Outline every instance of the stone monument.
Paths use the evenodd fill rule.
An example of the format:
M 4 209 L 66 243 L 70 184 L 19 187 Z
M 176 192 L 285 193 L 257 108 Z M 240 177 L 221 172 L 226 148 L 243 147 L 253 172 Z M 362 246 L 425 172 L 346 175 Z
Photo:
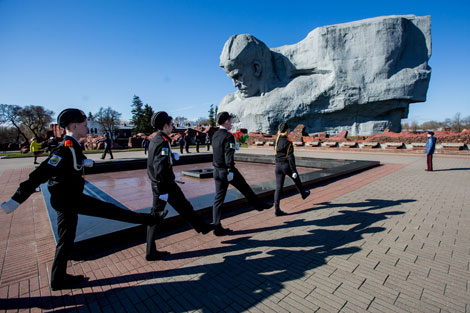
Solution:
M 226 42 L 220 57 L 220 66 L 233 81 L 237 91 L 224 97 L 219 106 L 219 111 L 227 111 L 234 114 L 233 128 L 246 128 L 250 131 L 275 132 L 281 122 L 286 121 L 291 125 L 304 124 L 308 133 L 325 131 L 333 135 L 345 130 L 351 135 L 369 135 L 389 129 L 394 132 L 401 131 L 401 119 L 408 117 L 409 103 L 425 101 L 431 73 L 428 61 L 431 55 L 431 16 L 418 17 L 413 15 L 377 17 L 348 23 L 316 28 L 303 40 L 295 44 L 270 49 L 262 41 L 249 34 L 234 35 Z

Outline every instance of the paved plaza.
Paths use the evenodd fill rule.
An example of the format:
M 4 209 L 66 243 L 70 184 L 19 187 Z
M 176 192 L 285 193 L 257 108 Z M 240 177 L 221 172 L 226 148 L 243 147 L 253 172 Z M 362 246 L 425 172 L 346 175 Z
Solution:
M 163 261 L 145 262 L 145 230 L 130 238 L 116 238 L 111 242 L 98 242 L 92 247 L 78 247 L 68 271 L 90 277 L 82 288 L 52 292 L 49 287 L 49 273 L 54 255 L 55 245 L 42 196 L 37 192 L 11 215 L 0 214 L 0 310 L 19 311 L 136 312 L 440 312 L 470 312 L 470 156 L 436 155 L 434 172 L 425 172 L 425 156 L 394 153 L 331 152 L 296 149 L 296 156 L 381 161 L 381 166 L 339 179 L 311 187 L 312 195 L 304 202 L 297 193 L 288 193 L 281 200 L 281 208 L 290 214 L 275 218 L 273 209 L 260 212 L 243 207 L 223 219 L 223 225 L 235 230 L 231 236 L 201 235 L 183 225 L 164 228 L 156 241 L 158 249 L 172 253 Z M 0 201 L 6 201 L 31 171 L 30 165 L 0 159 Z M 115 157 L 144 157 L 143 152 L 115 153 Z M 269 148 L 242 149 L 246 153 L 273 153 Z

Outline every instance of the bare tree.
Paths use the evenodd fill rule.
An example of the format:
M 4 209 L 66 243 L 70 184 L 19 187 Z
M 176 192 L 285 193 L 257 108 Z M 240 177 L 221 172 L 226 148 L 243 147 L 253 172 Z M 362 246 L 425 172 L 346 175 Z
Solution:
M 463 129 L 461 118 L 461 113 L 459 112 L 457 113 L 456 113 L 453 120 L 451 125 L 452 131 L 457 132 L 461 132 Z
M 441 127 L 441 125 L 442 123 L 435 121 L 429 121 L 421 124 L 420 127 L 424 130 L 436 130 Z
M 25 107 L 18 112 L 20 123 L 25 127 L 32 133 L 34 137 L 41 137 L 42 134 L 46 132 L 49 126 L 52 121 L 52 116 L 55 112 L 48 110 L 41 106 L 30 105 Z
M 199 117 L 195 122 L 196 125 L 205 125 L 210 126 L 211 124 L 210 120 L 208 118 L 204 117 Z
M 115 135 L 116 125 L 118 125 L 120 121 L 121 113 L 118 112 L 114 110 L 110 107 L 106 108 L 101 107 L 97 113 L 95 113 L 94 118 L 105 132 L 109 132 L 111 135 Z
M 188 122 L 188 119 L 184 117 L 180 116 L 177 116 L 174 120 L 174 122 L 177 126 L 182 127 L 182 126 L 186 126 Z
M 463 127 L 467 128 L 465 129 L 470 129 L 470 116 L 468 116 L 462 119 L 462 123 Z
M 19 118 L 19 112 L 22 110 L 20 106 L 16 105 L 0 104 L 0 124 L 4 124 L 6 126 L 10 125 L 14 126 L 17 130 L 18 134 L 17 139 L 17 143 L 19 143 L 19 136 L 23 137 L 24 141 L 28 142 L 28 139 L 24 132 L 22 131 L 21 126 L 21 122 Z
M 6 127 L 0 126 L 0 144 L 18 143 L 18 137 L 19 135 L 17 130 L 13 127 Z

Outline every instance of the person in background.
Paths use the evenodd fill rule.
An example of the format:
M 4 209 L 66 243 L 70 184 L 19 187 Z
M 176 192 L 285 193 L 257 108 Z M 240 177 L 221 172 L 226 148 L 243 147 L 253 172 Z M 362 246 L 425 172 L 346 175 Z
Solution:
M 40 145 L 37 141 L 37 137 L 36 139 L 35 137 L 31 139 L 30 147 L 30 151 L 32 152 L 34 156 L 34 160 L 33 164 L 39 164 L 37 161 L 38 156 L 41 154 L 40 147 L 41 149 L 41 143 Z
M 146 156 L 147 152 L 149 145 L 150 141 L 149 141 L 146 136 L 142 141 L 142 146 L 144 149 L 144 153 Z
M 211 141 L 211 136 L 210 138 L 209 133 L 206 134 L 205 142 L 207 146 L 207 151 L 210 151 Z
M 191 153 L 189 152 L 190 142 L 191 140 L 190 139 L 189 130 L 187 130 L 187 132 L 185 136 L 185 147 L 186 153 Z
M 275 216 L 281 216 L 287 214 L 280 209 L 280 195 L 282 191 L 286 175 L 290 177 L 294 182 L 298 192 L 302 195 L 302 199 L 306 199 L 310 195 L 310 191 L 304 190 L 296 167 L 293 143 L 288 138 L 289 128 L 287 123 L 280 123 L 279 129 L 274 148 L 276 165 L 275 169 L 276 183 L 276 188 L 274 196 Z
M 50 152 L 57 147 L 57 144 L 58 146 L 56 139 L 55 141 L 55 137 L 50 137 L 48 142 L 47 144 L 49 153 Z
M 201 143 L 201 137 L 199 132 L 197 132 L 196 135 L 195 139 L 196 143 L 196 152 L 199 153 L 199 147 Z
M 183 154 L 185 143 L 184 135 L 180 135 L 182 136 L 178 139 L 178 143 L 180 148 L 180 153 Z
M 435 151 L 436 139 L 436 137 L 434 137 L 434 132 L 430 131 L 428 131 L 427 134 L 428 139 L 427 140 L 425 150 L 425 152 L 427 156 L 427 167 L 426 171 L 433 171 L 433 155 Z
M 105 137 L 104 142 L 105 148 L 103 153 L 101 157 L 101 159 L 105 159 L 106 154 L 109 153 L 110 155 L 110 159 L 113 159 L 113 156 L 111 148 L 112 144 L 112 141 L 110 137 L 109 133 L 105 133 Z

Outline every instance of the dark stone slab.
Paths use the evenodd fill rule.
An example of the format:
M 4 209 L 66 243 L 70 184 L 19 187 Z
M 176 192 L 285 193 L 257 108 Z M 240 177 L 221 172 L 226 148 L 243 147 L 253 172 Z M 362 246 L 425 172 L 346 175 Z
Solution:
M 213 168 L 206 168 L 204 169 L 200 169 L 188 170 L 182 171 L 182 174 L 188 176 L 202 179 L 203 178 L 212 178 L 213 176 Z
M 312 171 L 300 175 L 303 184 L 308 186 L 378 166 L 380 163 L 376 161 L 343 160 L 318 158 L 296 157 L 296 166 L 312 168 Z M 120 231 L 129 231 L 135 229 L 136 225 L 127 223 L 80 215 L 77 230 L 76 242 L 86 241 Z M 133 169 L 141 169 L 146 168 L 147 159 L 128 159 L 124 160 L 116 160 L 109 162 L 99 162 L 86 174 L 119 171 Z M 261 197 L 272 197 L 276 187 L 274 173 L 265 173 L 270 180 L 260 183 L 250 185 L 256 194 Z M 204 195 L 195 197 L 189 199 L 195 210 L 210 213 L 215 195 L 213 192 Z M 235 160 L 241 162 L 249 162 L 267 164 L 275 164 L 274 155 L 256 155 L 239 153 L 235 155 Z M 86 182 L 85 193 L 101 200 L 113 203 L 126 209 L 118 200 L 111 197 L 93 184 Z M 50 204 L 50 194 L 45 183 L 41 187 L 48 212 L 54 236 L 57 242 L 57 214 Z M 246 201 L 243 196 L 235 189 L 228 189 L 224 205 L 225 211 L 235 208 L 241 203 Z M 200 154 L 196 155 L 187 155 L 181 158 L 176 164 L 190 164 L 208 162 L 212 162 L 212 154 Z M 177 212 L 168 204 L 169 213 L 164 223 L 182 222 Z M 296 188 L 292 180 L 286 179 L 283 190 L 288 191 Z M 137 212 L 150 212 L 150 208 L 143 208 Z

